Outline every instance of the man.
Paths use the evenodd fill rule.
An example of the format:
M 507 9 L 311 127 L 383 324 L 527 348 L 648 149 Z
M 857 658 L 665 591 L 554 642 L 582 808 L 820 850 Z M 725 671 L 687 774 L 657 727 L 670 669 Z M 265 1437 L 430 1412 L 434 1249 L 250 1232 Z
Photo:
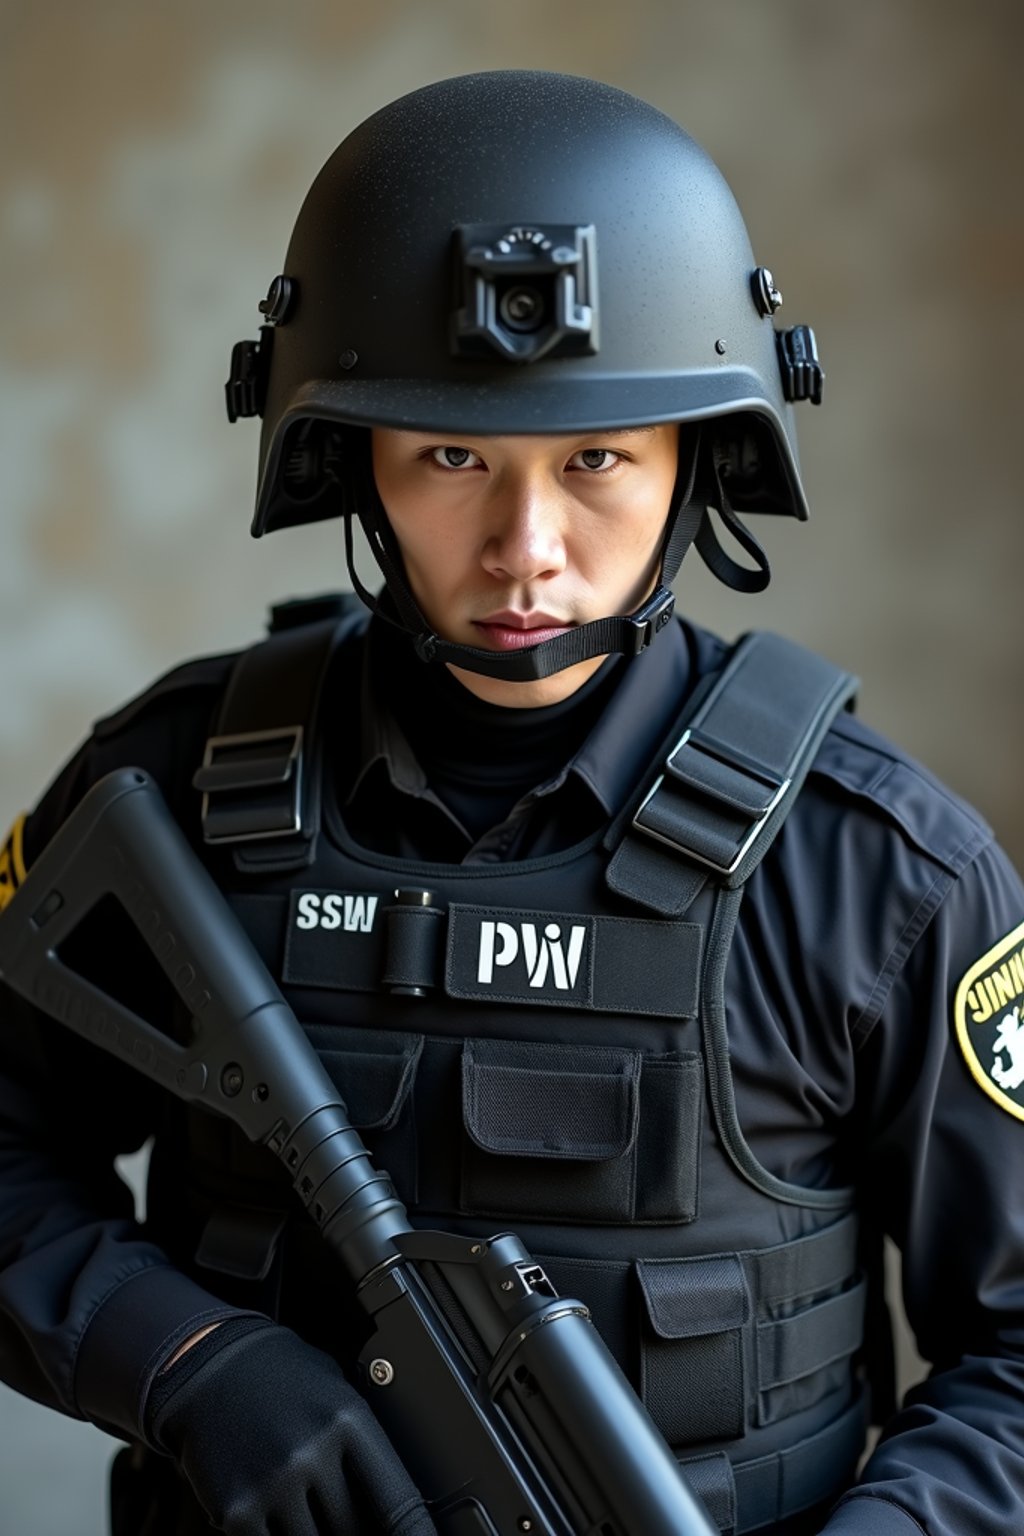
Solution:
M 1024 940 L 1024 892 L 978 816 L 847 713 L 851 680 L 797 647 L 769 638 L 730 648 L 673 616 L 670 584 L 690 543 L 723 581 L 746 591 L 764 587 L 768 562 L 739 513 L 806 514 L 792 434 L 792 402 L 822 397 L 812 332 L 774 324 L 781 297 L 713 164 L 683 132 L 645 104 L 591 81 L 514 71 L 441 82 L 383 109 L 344 142 L 314 183 L 263 309 L 261 340 L 234 349 L 228 414 L 264 417 L 255 532 L 341 514 L 353 583 L 374 612 L 368 624 L 328 600 L 276 609 L 271 637 L 250 653 L 189 663 L 104 722 L 7 845 L 11 890 L 91 782 L 124 763 L 150 771 L 282 986 L 416 1222 L 482 1236 L 514 1226 L 561 1291 L 583 1298 L 723 1532 L 984 1536 L 1018 1527 L 1024 1507 L 1024 1198 L 1012 1176 L 1024 1099 L 1012 1069 Z M 0 1048 L 0 1358 L 12 1386 L 129 1438 L 113 1483 L 115 1531 L 427 1532 L 431 1520 L 343 1373 L 359 1344 L 338 1276 L 269 1160 L 208 1114 L 185 1110 L 9 999 Z M 884 1231 L 902 1246 L 908 1312 L 934 1373 L 897 1412 L 888 1395 L 876 1256 Z M 99 913 L 78 957 L 130 999 L 147 995 L 146 971 Z M 136 1228 L 109 1162 L 154 1133 L 147 1228 Z M 360 518 L 385 586 L 371 597 L 352 564 L 351 518 Z M 869 1411 L 886 1432 L 857 1478 Z M 717 517 L 751 557 L 738 563 L 718 542 Z

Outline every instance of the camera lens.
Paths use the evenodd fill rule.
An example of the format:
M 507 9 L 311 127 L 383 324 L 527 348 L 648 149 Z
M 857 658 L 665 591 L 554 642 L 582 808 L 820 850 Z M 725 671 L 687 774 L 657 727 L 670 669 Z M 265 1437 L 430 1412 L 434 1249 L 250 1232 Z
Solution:
M 500 297 L 498 307 L 500 317 L 509 330 L 526 333 L 538 330 L 544 319 L 545 307 L 543 296 L 537 288 L 524 285 L 519 285 L 510 288 Z

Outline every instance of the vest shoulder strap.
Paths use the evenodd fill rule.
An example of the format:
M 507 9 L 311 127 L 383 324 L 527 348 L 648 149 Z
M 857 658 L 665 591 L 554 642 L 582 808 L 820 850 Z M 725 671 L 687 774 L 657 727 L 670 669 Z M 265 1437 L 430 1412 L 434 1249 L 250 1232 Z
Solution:
M 756 632 L 741 638 L 710 688 L 702 692 L 681 733 L 627 821 L 606 873 L 609 885 L 620 895 L 668 917 L 684 913 L 709 880 L 733 889 L 744 883 L 765 855 L 794 802 L 820 744 L 835 716 L 854 698 L 858 680 L 793 641 L 771 633 Z
M 202 832 L 206 845 L 230 847 L 237 869 L 252 874 L 305 868 L 313 862 L 320 825 L 320 754 L 316 749 L 318 716 L 325 679 L 337 648 L 359 627 L 362 608 L 351 594 L 339 593 L 277 605 L 271 612 L 268 638 L 239 654 L 224 693 L 213 734 L 207 741 L 203 763 L 192 779 L 194 787 L 202 792 Z

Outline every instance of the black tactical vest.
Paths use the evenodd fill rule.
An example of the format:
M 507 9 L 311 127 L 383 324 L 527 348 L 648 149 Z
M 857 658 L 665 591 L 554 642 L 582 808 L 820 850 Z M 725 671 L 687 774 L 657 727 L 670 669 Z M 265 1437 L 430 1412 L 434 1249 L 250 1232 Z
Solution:
M 514 1228 L 561 1292 L 582 1300 L 725 1533 L 772 1525 L 835 1495 L 851 1481 L 866 1421 L 857 1370 L 865 1303 L 850 1190 L 796 1188 L 759 1167 L 735 1111 L 722 983 L 743 884 L 776 833 L 830 720 L 852 693 L 853 681 L 798 647 L 772 636 L 747 637 L 716 684 L 691 700 L 626 811 L 606 833 L 554 856 L 500 865 L 425 865 L 361 849 L 329 793 L 316 722 L 317 695 L 332 648 L 349 643 L 350 621 L 291 626 L 240 658 L 200 774 L 209 863 L 336 1082 L 378 1165 L 389 1171 L 414 1223 L 483 1236 Z M 175 1256 L 230 1300 L 266 1308 L 346 1359 L 352 1309 L 342 1281 L 266 1154 L 243 1143 L 229 1124 L 176 1104 L 153 1164 L 154 1201 L 187 1170 L 188 1200 L 164 1225 Z

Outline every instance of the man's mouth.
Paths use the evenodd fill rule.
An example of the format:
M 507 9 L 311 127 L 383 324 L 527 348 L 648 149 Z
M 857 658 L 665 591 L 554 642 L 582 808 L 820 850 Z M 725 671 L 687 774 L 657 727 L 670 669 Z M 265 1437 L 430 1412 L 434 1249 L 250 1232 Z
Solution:
M 574 626 L 546 613 L 532 613 L 522 614 L 511 611 L 502 611 L 482 620 L 473 621 L 474 627 L 481 637 L 486 648 L 508 651 L 526 648 L 543 642 L 565 632 Z

